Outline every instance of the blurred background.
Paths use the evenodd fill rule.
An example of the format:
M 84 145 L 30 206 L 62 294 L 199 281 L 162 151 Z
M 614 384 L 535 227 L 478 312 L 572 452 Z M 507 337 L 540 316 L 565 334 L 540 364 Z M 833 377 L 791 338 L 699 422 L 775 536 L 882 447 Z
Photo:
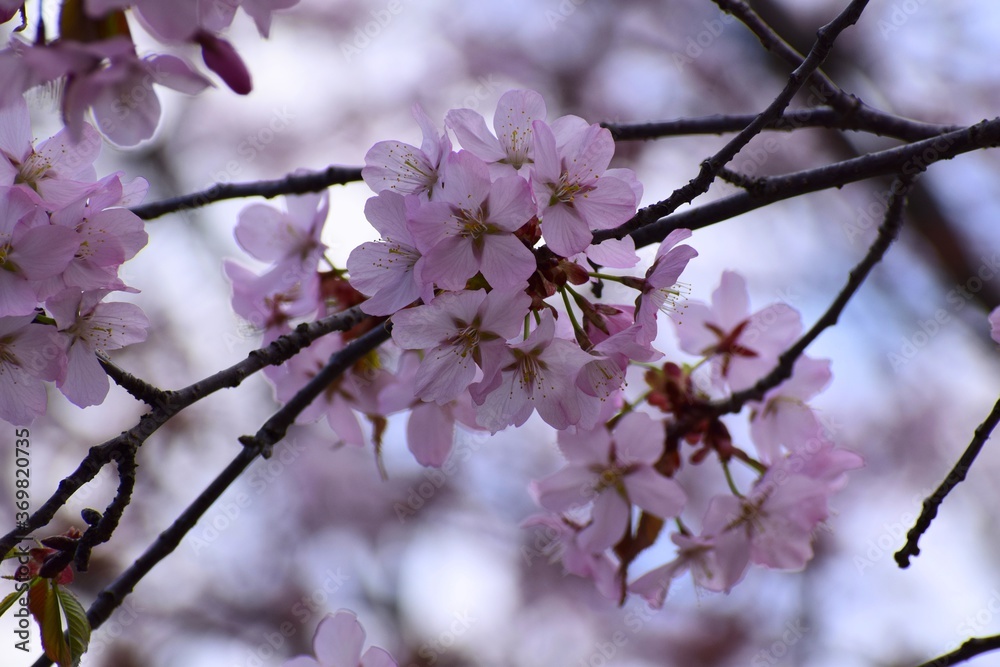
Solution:
M 537 420 L 491 438 L 462 434 L 447 472 L 426 472 L 405 449 L 402 421 L 392 419 L 384 456 L 390 479 L 380 480 L 371 448 L 339 447 L 307 427 L 297 428 L 271 461 L 257 461 L 168 559 L 155 569 L 93 639 L 85 667 L 254 667 L 311 651 L 312 634 L 324 614 L 346 607 L 357 612 L 371 643 L 388 649 L 402 665 L 557 666 L 911 666 L 955 648 L 969 636 L 1000 633 L 999 455 L 988 445 L 966 481 L 947 499 L 908 571 L 892 561 L 927 494 L 943 479 L 998 396 L 1000 363 L 984 317 L 1000 300 L 995 258 L 1000 251 L 1000 155 L 983 151 L 930 167 L 913 192 L 901 238 L 848 307 L 838 326 L 824 333 L 807 353 L 833 360 L 834 384 L 815 401 L 835 441 L 868 460 L 832 502 L 836 513 L 816 538 L 816 556 L 804 574 L 753 570 L 729 596 L 697 591 L 687 576 L 676 582 L 661 612 L 633 599 L 620 609 L 544 555 L 546 536 L 518 524 L 536 511 L 525 485 L 561 467 L 553 432 Z M 509 0 L 505 2 L 305 0 L 275 17 L 270 40 L 263 42 L 242 12 L 227 35 L 250 66 L 255 90 L 244 99 L 219 86 L 191 99 L 160 88 L 165 114 L 155 139 L 131 151 L 105 146 L 97 173 L 119 170 L 151 181 L 150 201 L 203 189 L 216 182 L 278 178 L 298 168 L 359 164 L 376 140 L 421 141 L 409 107 L 417 101 L 438 124 L 450 108 L 470 107 L 490 118 L 500 94 L 513 87 L 533 88 L 545 96 L 550 119 L 569 112 L 596 121 L 630 122 L 762 110 L 783 87 L 789 69 L 708 0 Z M 966 125 L 995 116 L 1000 108 L 1000 10 L 989 0 L 872 0 L 859 23 L 840 37 L 826 70 L 839 85 L 876 107 L 923 121 Z M 148 341 L 114 356 L 123 368 L 165 389 L 184 386 L 243 358 L 259 339 L 232 311 L 221 261 L 229 257 L 259 269 L 233 242 L 242 200 L 149 221 L 150 245 L 122 269 L 152 324 Z M 807 327 L 826 309 L 875 235 L 888 182 L 878 180 L 786 201 L 696 232 L 690 243 L 701 253 L 684 274 L 695 299 L 708 300 L 725 268 L 747 276 L 754 310 L 782 300 L 799 310 Z M 241 387 L 209 397 L 172 420 L 145 444 L 138 459 L 140 488 L 112 542 L 95 553 L 91 570 L 74 585 L 85 604 L 139 555 L 239 450 L 238 435 L 254 432 L 276 406 L 263 378 L 253 377 Z M 115 386 L 105 405 L 79 410 L 51 391 L 49 416 L 32 426 L 32 498 L 40 504 L 92 446 L 132 426 L 143 410 Z M 893 140 L 816 129 L 758 137 L 729 166 L 755 176 L 799 170 L 893 145 Z M 727 137 L 704 136 L 618 144 L 616 165 L 634 168 L 645 187 L 643 206 L 663 198 L 697 174 L 699 162 L 721 147 Z M 843 0 L 768 0 L 749 3 L 803 53 L 817 30 L 847 4 Z M 352 247 L 378 236 L 364 219 L 365 184 L 333 188 L 325 240 L 341 267 Z M 71 501 L 50 533 L 79 523 L 79 509 L 106 506 L 114 492 L 114 472 L 106 470 Z M 52 98 L 37 92 L 31 100 L 39 139 L 59 128 Z M 10 615 L 0 619 L 0 664 L 19 666 L 35 659 L 14 650 Z M 671 558 L 667 535 L 633 565 L 632 578 Z M 1 518 L 12 525 L 12 469 L 0 473 Z M 663 325 L 657 347 L 680 361 L 672 326 Z M 750 447 L 743 416 L 728 418 L 737 443 Z M 736 191 L 718 182 L 699 203 Z M 979 657 L 975 665 L 1000 665 L 998 654 Z

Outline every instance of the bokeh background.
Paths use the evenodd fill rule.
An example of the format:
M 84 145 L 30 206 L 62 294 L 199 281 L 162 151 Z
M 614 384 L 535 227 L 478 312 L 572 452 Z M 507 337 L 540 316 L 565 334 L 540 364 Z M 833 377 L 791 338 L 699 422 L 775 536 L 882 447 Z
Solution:
M 324 614 L 346 607 L 357 612 L 371 643 L 388 649 L 402 665 L 557 666 L 914 665 L 953 648 L 970 636 L 1000 633 L 999 456 L 989 444 L 966 481 L 947 499 L 910 569 L 901 572 L 891 558 L 927 496 L 959 456 L 998 394 L 998 358 L 984 316 L 1000 302 L 999 155 L 984 151 L 933 166 L 918 182 L 900 239 L 835 327 L 807 351 L 833 360 L 834 384 L 815 401 L 837 443 L 862 454 L 868 463 L 832 501 L 836 513 L 816 538 L 816 557 L 803 574 L 753 570 L 729 596 L 696 591 L 687 577 L 677 582 L 661 612 L 633 599 L 620 609 L 543 555 L 544 535 L 518 527 L 535 509 L 525 485 L 561 466 L 553 432 L 537 420 L 492 438 L 463 434 L 446 473 L 425 472 L 404 448 L 402 422 L 392 420 L 385 453 L 389 480 L 378 477 L 371 448 L 344 448 L 302 427 L 270 462 L 259 461 L 94 637 L 85 667 L 253 667 L 311 651 L 311 635 Z M 244 99 L 220 86 L 193 99 L 161 90 L 165 114 L 155 139 L 132 151 L 105 146 L 98 173 L 120 169 L 151 181 L 150 201 L 206 188 L 215 182 L 277 178 L 296 169 L 361 164 L 370 145 L 388 138 L 420 143 L 409 109 L 417 101 L 438 123 L 449 108 L 471 107 L 490 117 L 500 94 L 513 87 L 531 87 L 545 96 L 551 117 L 572 112 L 593 121 L 639 121 L 762 110 L 783 86 L 788 68 L 707 0 L 508 0 L 504 2 L 304 0 L 275 19 L 271 39 L 263 42 L 242 13 L 228 34 L 254 73 L 254 92 Z M 1000 110 L 1000 12 L 990 0 L 872 0 L 858 25 L 841 36 L 826 69 L 841 86 L 879 108 L 924 121 L 970 125 Z M 149 340 L 114 357 L 124 368 L 164 388 L 177 388 L 237 361 L 257 345 L 256 335 L 232 313 L 221 261 L 230 257 L 254 267 L 232 240 L 237 215 L 246 202 L 231 201 L 149 222 L 150 245 L 123 272 L 152 323 Z M 802 312 L 807 327 L 822 314 L 874 237 L 878 221 L 867 214 L 888 182 L 873 181 L 783 202 L 696 232 L 691 242 L 701 253 L 685 273 L 695 299 L 707 300 L 725 268 L 746 275 L 755 309 L 783 300 Z M 74 588 L 86 603 L 141 552 L 224 466 L 275 405 L 262 377 L 185 409 L 141 449 L 138 492 L 113 541 L 100 550 Z M 142 409 L 115 387 L 105 405 L 80 410 L 52 391 L 49 415 L 32 426 L 32 496 L 39 504 L 92 446 L 132 426 Z M 757 138 L 730 166 L 750 174 L 777 174 L 838 160 L 895 143 L 861 134 L 803 130 Z M 637 170 L 649 204 L 688 181 L 726 138 L 707 136 L 619 144 L 615 163 Z M 750 3 L 801 51 L 846 2 L 827 0 L 764 0 Z M 377 236 L 362 216 L 367 187 L 333 187 L 325 240 L 341 266 L 352 248 Z M 51 533 L 78 521 L 80 508 L 105 506 L 113 493 L 114 476 L 107 470 L 72 500 Z M 31 96 L 39 139 L 58 128 L 51 92 Z M 12 525 L 12 455 L 0 459 L 0 516 Z M 17 667 L 35 660 L 13 650 L 12 620 L 1 618 L 0 663 Z M 670 546 L 659 545 L 634 564 L 634 576 L 670 558 Z M 679 361 L 672 327 L 665 325 L 657 345 Z M 747 447 L 745 416 L 727 419 Z M 700 202 L 735 191 L 718 182 Z M 1000 655 L 985 655 L 975 665 L 1000 665 Z

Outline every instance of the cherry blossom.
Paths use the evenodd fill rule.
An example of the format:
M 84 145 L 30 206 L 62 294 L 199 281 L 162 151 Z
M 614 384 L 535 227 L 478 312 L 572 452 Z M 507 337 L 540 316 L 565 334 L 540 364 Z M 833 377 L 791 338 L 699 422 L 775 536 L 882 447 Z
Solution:
M 316 658 L 304 656 L 293 658 L 283 663 L 283 667 L 397 667 L 397 663 L 385 650 L 372 646 L 362 654 L 366 633 L 353 612 L 341 609 L 335 614 L 328 614 L 319 624 L 313 639 L 313 651 Z
M 735 272 L 726 271 L 718 288 L 712 293 L 712 306 L 695 301 L 687 302 L 683 321 L 677 322 L 676 327 L 681 349 L 689 353 L 712 358 L 712 377 L 719 385 L 724 381 L 734 392 L 748 388 L 776 366 L 779 355 L 789 347 L 802 330 L 801 318 L 798 312 L 786 304 L 778 303 L 751 314 L 745 280 Z
M 73 258 L 80 244 L 80 240 L 74 231 L 58 225 L 49 224 L 48 216 L 22 190 L 14 188 L 0 188 L 0 316 L 25 315 L 33 312 L 38 301 L 39 281 L 51 278 L 63 272 Z
M 302 280 L 316 272 L 326 247 L 320 238 L 329 210 L 328 193 L 285 196 L 286 213 L 266 204 L 254 204 L 242 209 L 235 231 L 235 237 L 241 247 L 258 260 L 275 263 L 272 271 L 288 273 L 292 277 Z
M 440 188 L 438 171 L 442 163 L 451 152 L 451 143 L 446 134 L 438 131 L 419 105 L 414 105 L 412 112 L 423 132 L 423 141 L 420 148 L 398 141 L 385 141 L 376 143 L 365 156 L 365 166 L 362 170 L 362 176 L 366 184 L 377 193 L 390 190 L 403 194 L 422 194 L 429 197 Z
M 57 384 L 63 394 L 75 404 L 81 407 L 102 403 L 109 390 L 109 381 L 95 353 L 116 349 L 146 340 L 149 321 L 138 306 L 128 303 L 101 303 L 102 299 L 109 293 L 105 290 L 82 292 L 75 290 L 69 290 L 46 301 L 45 305 L 55 320 L 59 333 L 65 338 L 67 363 L 65 374 Z
M 994 341 L 1000 343 L 1000 306 L 991 312 L 988 319 L 991 329 L 990 335 Z
M 569 257 L 587 248 L 592 239 L 591 229 L 613 229 L 628 220 L 635 212 L 639 197 L 637 180 L 629 170 L 606 171 L 614 152 L 614 143 L 609 131 L 594 124 L 576 135 L 564 146 L 557 146 L 556 136 L 547 124 L 537 120 L 532 123 L 535 163 L 530 176 L 541 219 L 543 235 L 550 248 L 559 255 Z
M 47 399 L 43 381 L 55 381 L 65 373 L 66 361 L 63 344 L 52 326 L 32 323 L 34 314 L 16 317 L 0 317 L 0 417 L 15 425 L 28 425 L 38 416 L 45 412 Z
M 477 368 L 481 369 L 484 381 L 490 382 L 499 371 L 499 366 L 505 358 L 507 340 L 517 334 L 528 311 L 530 297 L 523 292 L 477 290 L 441 294 L 429 304 L 402 311 L 393 316 L 393 339 L 401 348 L 427 350 L 416 376 L 415 395 L 426 401 L 447 402 L 454 399 L 475 381 Z
M 457 109 L 449 111 L 445 118 L 446 125 L 454 132 L 463 148 L 469 151 L 490 165 L 492 173 L 497 176 L 515 173 L 525 166 L 533 163 L 532 123 L 536 120 L 545 121 L 546 107 L 542 96 L 532 90 L 512 90 L 503 94 L 498 101 L 493 123 L 496 136 L 490 133 L 482 116 L 471 109 Z
M 547 556 L 551 562 L 561 561 L 566 571 L 580 577 L 591 579 L 600 594 L 611 600 L 618 600 L 621 596 L 621 585 L 617 573 L 617 565 L 606 552 L 594 552 L 581 546 L 579 542 L 581 528 L 572 521 L 552 514 L 541 514 L 530 517 L 522 522 L 521 526 L 526 528 L 539 527 L 545 531 L 542 535 L 542 541 L 535 543 L 538 555 Z M 532 556 L 534 553 L 525 553 L 525 556 Z M 523 552 L 529 547 L 524 547 Z
M 481 272 L 492 287 L 499 288 L 519 287 L 526 283 L 536 266 L 534 255 L 513 233 L 527 223 L 533 216 L 535 208 L 527 182 L 517 176 L 502 177 L 492 182 L 486 164 L 471 153 L 462 151 L 448 157 L 442 168 L 443 186 L 439 197 L 421 206 L 412 219 L 411 230 L 426 259 L 422 274 L 423 279 L 445 289 L 455 290 L 464 288 L 468 279 Z
M 494 433 L 510 425 L 521 426 L 537 408 L 539 416 L 554 428 L 562 429 L 580 422 L 581 411 L 575 379 L 584 364 L 592 358 L 574 343 L 555 337 L 555 323 L 551 312 L 545 310 L 538 325 L 524 341 L 508 347 L 500 364 L 500 370 L 490 382 L 481 382 L 469 388 L 477 407 L 477 423 Z
M 641 292 L 636 301 L 635 320 L 639 330 L 637 340 L 643 344 L 651 343 L 655 338 L 657 330 L 656 315 L 658 311 L 672 313 L 681 294 L 677 287 L 677 281 L 689 261 L 698 255 L 697 251 L 687 245 L 676 245 L 681 241 L 691 237 L 691 231 L 686 229 L 678 229 L 670 232 L 665 240 L 660 244 L 653 263 L 638 286 Z
M 629 522 L 630 506 L 634 504 L 662 518 L 676 517 L 684 506 L 686 495 L 674 480 L 661 476 L 652 466 L 662 454 L 664 443 L 662 423 L 654 422 L 646 413 L 631 413 L 624 416 L 612 432 L 602 427 L 591 431 L 579 431 L 575 434 L 559 433 L 559 448 L 570 463 L 564 469 L 533 485 L 539 504 L 552 511 L 562 512 L 587 504 L 591 499 L 594 503 L 592 521 L 580 534 L 580 544 L 592 552 L 600 552 L 616 544 L 625 532 Z
M 750 420 L 751 436 L 763 463 L 770 464 L 778 460 L 781 444 L 792 451 L 821 436 L 822 428 L 814 412 L 805 402 L 821 392 L 829 383 L 832 378 L 829 360 L 818 360 L 803 356 L 796 361 L 790 378 L 766 394 L 763 402 L 750 404 L 751 410 Z
M 360 306 L 364 312 L 373 315 L 390 315 L 407 306 L 421 296 L 428 302 L 433 296 L 433 287 L 422 279 L 422 268 L 425 262 L 407 225 L 407 221 L 420 205 L 417 196 L 404 196 L 390 190 L 383 190 L 378 196 L 369 199 L 365 206 L 365 216 L 382 237 L 381 241 L 364 243 L 352 251 L 347 261 L 351 284 L 359 291 L 371 297 Z

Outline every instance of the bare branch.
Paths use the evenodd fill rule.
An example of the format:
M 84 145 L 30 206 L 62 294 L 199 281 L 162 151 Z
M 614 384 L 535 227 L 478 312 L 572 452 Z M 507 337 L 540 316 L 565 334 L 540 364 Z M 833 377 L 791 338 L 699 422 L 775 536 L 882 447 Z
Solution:
M 340 185 L 361 180 L 361 167 L 330 166 L 322 171 L 290 174 L 282 179 L 241 183 L 218 183 L 207 189 L 202 191 L 134 207 L 130 210 L 145 221 L 171 213 L 193 209 L 221 200 L 259 196 L 267 198 L 273 198 L 280 195 L 309 193 L 321 191 L 333 185 Z
M 934 492 L 923 501 L 922 510 L 913 528 L 908 531 L 905 545 L 893 555 L 899 567 L 906 568 L 910 565 L 910 559 L 920 554 L 918 543 L 920 538 L 937 515 L 938 509 L 945 498 L 957 485 L 963 481 L 992 432 L 1000 421 L 1000 399 L 998 399 L 991 412 L 975 431 L 972 440 L 954 467 Z

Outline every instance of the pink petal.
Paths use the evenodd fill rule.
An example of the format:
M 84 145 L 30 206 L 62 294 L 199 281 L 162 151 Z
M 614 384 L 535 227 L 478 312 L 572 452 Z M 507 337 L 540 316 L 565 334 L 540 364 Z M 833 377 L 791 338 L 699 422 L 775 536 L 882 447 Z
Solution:
M 340 610 L 334 615 L 327 615 L 318 626 L 313 641 L 314 652 L 319 662 L 325 667 L 357 667 L 360 661 L 362 649 L 365 638 L 365 632 L 354 613 L 344 610 Z
M 679 515 L 686 502 L 686 495 L 678 484 L 674 480 L 662 476 L 650 467 L 641 467 L 625 477 L 624 482 L 629 499 L 634 504 L 664 519 L 672 518 Z
M 600 553 L 616 544 L 623 536 L 626 531 L 630 508 L 628 503 L 612 488 L 601 492 L 594 503 L 592 523 L 579 534 L 579 542 L 581 547 L 592 553 Z

